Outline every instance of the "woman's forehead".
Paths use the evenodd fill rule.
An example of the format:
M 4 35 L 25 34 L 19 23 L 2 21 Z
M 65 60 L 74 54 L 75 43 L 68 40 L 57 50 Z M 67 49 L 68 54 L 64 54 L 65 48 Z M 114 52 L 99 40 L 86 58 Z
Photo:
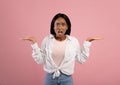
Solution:
M 58 18 L 58 20 L 57 18 L 55 22 L 62 22 L 66 23 L 65 19 L 61 17 Z

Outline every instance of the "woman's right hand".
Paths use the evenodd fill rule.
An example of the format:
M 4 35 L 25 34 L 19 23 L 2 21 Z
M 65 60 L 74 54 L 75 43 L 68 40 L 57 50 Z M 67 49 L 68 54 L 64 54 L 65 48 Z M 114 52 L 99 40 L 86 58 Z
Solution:
M 21 38 L 21 40 L 29 41 L 33 44 L 37 42 L 35 38 L 31 36 L 26 36 L 28 37 Z

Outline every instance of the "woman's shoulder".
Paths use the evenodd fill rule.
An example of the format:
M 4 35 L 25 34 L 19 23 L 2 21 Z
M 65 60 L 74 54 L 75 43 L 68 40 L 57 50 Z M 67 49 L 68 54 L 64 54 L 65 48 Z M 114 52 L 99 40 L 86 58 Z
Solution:
M 44 44 L 49 43 L 50 39 L 52 39 L 52 35 L 47 35 L 43 38 L 42 43 L 42 45 L 46 45 Z
M 67 35 L 68 39 L 72 40 L 73 41 L 78 41 L 78 40 L 75 36 Z
M 43 38 L 43 42 L 49 41 L 49 40 L 54 38 L 54 36 L 52 35 L 47 35 Z

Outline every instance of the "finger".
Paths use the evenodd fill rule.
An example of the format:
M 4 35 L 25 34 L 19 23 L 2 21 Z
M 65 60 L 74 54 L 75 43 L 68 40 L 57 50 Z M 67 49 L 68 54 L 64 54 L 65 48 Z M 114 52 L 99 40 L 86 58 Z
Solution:
M 100 40 L 104 38 L 101 37 L 98 37 L 96 38 L 93 39 Z
M 26 37 L 24 38 L 20 38 L 20 40 L 28 40 L 30 39 Z
M 25 38 L 19 38 L 19 40 L 25 40 Z
M 92 40 L 102 40 L 104 38 L 95 38 Z

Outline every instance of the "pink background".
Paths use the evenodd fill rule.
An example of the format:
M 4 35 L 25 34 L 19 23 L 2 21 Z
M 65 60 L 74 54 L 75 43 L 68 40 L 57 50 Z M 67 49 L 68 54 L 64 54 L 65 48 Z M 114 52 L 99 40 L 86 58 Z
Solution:
M 120 38 L 119 40 L 120 34 L 120 1 L 118 0 L 0 0 L 0 85 L 43 85 L 45 76 L 45 73 L 43 69 L 43 65 L 40 65 L 36 64 L 31 56 L 32 50 L 29 42 L 19 40 L 19 38 L 26 36 L 35 36 L 40 45 L 42 40 L 45 36 L 49 34 L 49 32 L 50 24 L 51 20 L 55 14 L 60 12 L 64 13 L 68 15 L 71 21 L 72 25 L 72 31 L 71 35 L 76 37 L 79 40 L 81 47 L 83 42 L 87 37 L 92 36 L 99 36 L 104 37 L 104 40 L 100 40 L 93 42 L 90 52 L 90 57 L 86 63 L 82 65 L 77 63 L 76 64 L 75 69 L 75 73 L 73 74 L 74 84 L 75 85 L 120 85 L 120 45 Z

